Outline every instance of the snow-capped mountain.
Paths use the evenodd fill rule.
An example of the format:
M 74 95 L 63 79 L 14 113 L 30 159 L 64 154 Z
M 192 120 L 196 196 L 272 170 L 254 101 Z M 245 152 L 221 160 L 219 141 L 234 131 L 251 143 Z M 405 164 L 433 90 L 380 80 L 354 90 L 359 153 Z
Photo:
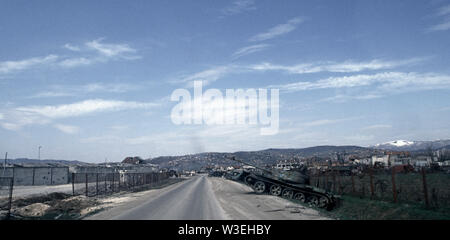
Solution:
M 387 143 L 377 144 L 375 145 L 376 147 L 384 145 L 389 146 L 401 147 L 413 145 L 414 143 L 413 141 L 401 140 L 394 140 L 396 141 L 385 142 Z
M 450 145 L 450 140 L 445 140 L 423 141 L 416 141 L 398 140 L 394 140 L 396 141 L 391 141 L 379 144 L 372 146 L 372 148 L 379 149 L 409 151 L 415 151 L 428 149 L 430 147 L 433 149 L 438 149 Z

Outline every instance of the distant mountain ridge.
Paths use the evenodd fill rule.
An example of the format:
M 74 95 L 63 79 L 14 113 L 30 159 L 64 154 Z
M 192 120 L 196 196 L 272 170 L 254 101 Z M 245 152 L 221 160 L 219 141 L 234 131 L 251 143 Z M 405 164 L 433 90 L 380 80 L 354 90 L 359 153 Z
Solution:
M 164 168 L 191 169 L 199 169 L 204 166 L 221 165 L 231 165 L 234 163 L 226 157 L 232 155 L 241 160 L 249 163 L 259 165 L 274 164 L 281 160 L 302 157 L 308 158 L 315 157 L 324 159 L 335 158 L 339 155 L 356 155 L 359 157 L 370 157 L 374 155 L 381 154 L 385 151 L 409 151 L 418 154 L 427 151 L 430 147 L 434 150 L 444 149 L 450 149 L 450 140 L 420 141 L 397 140 L 364 147 L 351 145 L 347 146 L 332 146 L 328 145 L 303 148 L 271 148 L 262 150 L 254 151 L 222 152 L 207 152 L 177 156 L 160 156 L 155 158 L 143 160 L 143 163 L 148 163 L 157 164 Z M 90 163 L 74 160 L 42 160 L 23 158 L 8 159 L 8 164 L 51 165 L 93 165 L 96 163 Z
M 14 159 L 7 159 L 7 163 L 10 164 L 16 164 L 43 165 L 53 165 L 51 164 L 60 165 L 91 165 L 94 163 L 88 163 L 76 160 L 53 160 L 49 159 L 41 160 L 35 159 L 21 158 L 18 158 Z M 4 161 L 4 159 L 0 161 L 2 164 Z
M 368 156 L 382 152 L 379 150 L 357 146 L 314 146 L 316 147 L 280 149 L 274 148 L 256 151 L 241 151 L 230 153 L 208 152 L 204 153 L 192 154 L 180 156 L 162 156 L 146 160 L 149 163 L 158 164 L 162 167 L 173 167 L 181 169 L 198 169 L 204 166 L 219 165 L 231 165 L 234 163 L 226 157 L 229 156 L 234 156 L 238 159 L 250 164 L 263 165 L 269 164 L 269 165 L 277 163 L 277 161 L 301 157 L 314 157 L 323 158 L 336 157 L 336 153 L 355 154 L 364 156 Z

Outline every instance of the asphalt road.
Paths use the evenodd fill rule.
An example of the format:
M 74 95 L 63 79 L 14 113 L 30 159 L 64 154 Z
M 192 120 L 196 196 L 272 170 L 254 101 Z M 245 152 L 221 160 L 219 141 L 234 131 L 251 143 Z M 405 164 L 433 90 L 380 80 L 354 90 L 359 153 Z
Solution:
M 185 181 L 168 191 L 162 193 L 157 196 L 139 204 L 139 205 L 111 218 L 111 219 L 124 220 L 148 220 L 153 219 L 170 220 L 174 220 L 213 219 L 227 219 L 222 209 L 218 203 L 212 190 L 211 185 L 206 176 L 198 176 Z
M 89 220 L 104 219 L 135 220 L 149 220 L 153 219 L 164 220 L 212 220 L 231 219 L 254 220 L 281 219 L 306 219 L 310 220 L 319 219 L 329 219 L 314 209 L 300 205 L 279 197 L 267 195 L 261 195 L 255 194 L 249 186 L 222 178 L 212 178 L 200 175 L 166 187 L 133 194 L 128 197 L 123 196 L 117 199 L 120 203 L 89 217 L 85 218 Z M 114 203 L 114 198 L 110 200 Z

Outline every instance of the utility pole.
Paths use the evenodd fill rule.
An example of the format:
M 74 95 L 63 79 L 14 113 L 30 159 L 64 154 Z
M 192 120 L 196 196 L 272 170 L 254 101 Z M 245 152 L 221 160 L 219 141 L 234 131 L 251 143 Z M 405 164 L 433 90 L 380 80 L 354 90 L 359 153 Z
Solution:
M 42 147 L 43 146 L 39 146 L 38 149 L 38 158 L 40 161 L 40 150 Z

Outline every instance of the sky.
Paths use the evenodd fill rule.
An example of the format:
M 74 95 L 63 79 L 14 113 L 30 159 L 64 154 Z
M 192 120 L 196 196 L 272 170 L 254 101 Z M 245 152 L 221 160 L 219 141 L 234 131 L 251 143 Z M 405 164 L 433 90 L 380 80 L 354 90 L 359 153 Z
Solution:
M 213 151 L 226 152 L 260 150 L 270 148 L 300 148 L 321 145 L 351 145 L 368 146 L 397 139 L 414 140 L 448 139 L 450 135 L 450 1 L 349 1 L 271 1 L 267 0 L 197 1 L 99 1 L 50 1 L 0 0 L 0 153 L 8 152 L 8 158 L 37 158 L 39 145 L 42 159 L 61 159 L 91 162 L 120 161 L 129 156 L 154 157 L 162 155 L 178 155 Z M 170 100 L 175 89 L 185 89 L 193 94 L 193 81 L 202 81 L 204 90 L 217 89 L 223 93 L 228 89 L 279 89 L 279 131 L 274 135 L 260 135 L 260 124 L 175 124 L 171 119 L 171 112 L 179 102 Z

